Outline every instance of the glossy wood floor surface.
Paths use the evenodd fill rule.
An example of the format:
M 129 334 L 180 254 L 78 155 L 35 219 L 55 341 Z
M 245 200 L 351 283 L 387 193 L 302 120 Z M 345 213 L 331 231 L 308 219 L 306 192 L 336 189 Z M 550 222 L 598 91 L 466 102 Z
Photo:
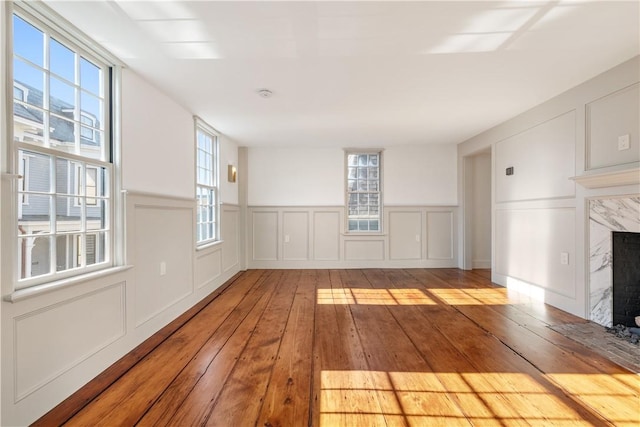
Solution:
M 491 284 L 488 271 L 467 272 L 454 269 L 395 269 L 389 270 L 251 270 L 236 277 L 234 282 L 178 329 L 160 339 L 157 346 L 95 398 L 82 400 L 83 390 L 37 423 L 41 425 L 64 423 L 71 426 L 169 425 L 254 426 L 428 426 L 595 425 L 640 426 L 640 377 L 549 329 L 547 325 L 582 321 L 576 317 Z

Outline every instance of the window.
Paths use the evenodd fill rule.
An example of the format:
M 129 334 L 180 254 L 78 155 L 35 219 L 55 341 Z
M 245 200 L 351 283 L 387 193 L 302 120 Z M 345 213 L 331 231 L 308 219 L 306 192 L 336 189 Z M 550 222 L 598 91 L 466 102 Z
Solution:
M 347 227 L 349 232 L 381 232 L 381 208 L 382 204 L 381 181 L 381 152 L 346 152 L 347 172 L 346 194 L 347 202 Z
M 203 122 L 196 118 L 196 188 L 197 210 L 196 230 L 197 242 L 200 245 L 219 240 L 218 233 L 218 145 L 216 133 Z
M 23 177 L 18 188 L 17 242 L 19 271 L 17 288 L 22 288 L 95 270 L 112 265 L 113 253 L 113 233 L 111 225 L 113 217 L 111 140 L 109 131 L 111 99 L 110 95 L 111 67 L 96 54 L 89 52 L 71 39 L 57 33 L 46 24 L 30 16 L 26 11 L 17 10 L 13 17 L 13 67 L 14 85 L 13 108 L 13 149 L 19 172 Z

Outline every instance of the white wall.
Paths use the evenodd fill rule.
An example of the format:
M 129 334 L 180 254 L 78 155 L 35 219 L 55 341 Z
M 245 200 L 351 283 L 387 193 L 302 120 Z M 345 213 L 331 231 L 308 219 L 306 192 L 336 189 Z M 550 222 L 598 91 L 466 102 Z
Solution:
M 258 148 L 250 147 L 248 151 L 248 204 L 256 206 L 272 206 L 339 205 L 344 203 L 345 197 L 343 193 L 344 183 L 344 153 L 342 149 L 304 148 Z
M 194 122 L 192 114 L 177 104 L 164 94 L 155 88 L 131 70 L 125 69 L 122 74 L 122 177 L 124 189 L 128 190 L 181 197 L 194 197 L 194 173 L 195 167 L 194 158 Z
M 457 151 L 455 145 L 427 145 L 423 146 L 395 146 L 387 148 L 383 153 L 384 169 L 384 199 L 386 205 L 457 205 L 457 165 L 456 161 Z
M 226 164 L 230 162 L 238 165 L 238 147 L 223 135 L 220 139 L 221 171 L 221 234 L 224 241 L 200 250 L 195 249 L 194 126 L 193 115 L 129 69 L 122 76 L 122 179 L 126 193 L 126 267 L 95 277 L 81 279 L 47 291 L 20 298 L 13 293 L 11 281 L 3 280 L 3 296 L 14 297 L 12 302 L 2 301 L 0 308 L 2 333 L 2 405 L 0 425 L 26 425 L 38 418 L 154 333 L 220 286 L 240 270 L 241 234 L 240 208 L 238 204 L 238 183 L 227 183 Z M 10 206 L 3 198 L 2 211 L 4 217 Z M 160 272 L 161 263 L 166 266 L 166 275 Z M 3 272 L 3 278 L 13 274 Z
M 250 206 L 328 206 L 343 205 L 345 198 L 344 192 L 345 154 L 344 149 L 334 148 L 267 148 L 249 147 L 248 152 L 249 169 L 248 188 L 248 202 Z M 452 145 L 428 145 L 426 146 L 393 146 L 383 150 L 383 188 L 385 205 L 457 205 L 457 178 L 456 147 Z
M 587 250 L 587 213 L 585 207 L 589 198 L 610 195 L 633 194 L 638 192 L 638 185 L 611 186 L 607 188 L 590 189 L 574 183 L 573 176 L 613 173 L 630 168 L 637 168 L 640 163 L 640 148 L 637 144 L 640 127 L 638 115 L 638 82 L 640 78 L 640 58 L 636 57 L 514 118 L 458 145 L 459 164 L 465 164 L 465 158 L 482 149 L 492 146 L 494 166 L 493 175 L 494 188 L 493 219 L 494 259 L 493 280 L 501 284 L 514 286 L 540 296 L 550 303 L 585 318 L 587 314 L 588 279 L 585 275 Z M 629 150 L 618 150 L 618 138 L 629 134 L 631 146 Z M 560 263 L 563 252 L 568 255 L 569 264 Z M 506 167 L 514 167 L 514 174 L 508 177 L 505 172 Z M 462 206 L 465 216 L 468 207 Z

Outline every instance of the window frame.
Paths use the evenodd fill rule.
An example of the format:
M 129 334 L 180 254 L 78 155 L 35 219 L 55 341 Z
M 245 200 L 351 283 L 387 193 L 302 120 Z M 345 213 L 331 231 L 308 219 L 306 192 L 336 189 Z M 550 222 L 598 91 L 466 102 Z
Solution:
M 91 154 L 83 155 L 81 151 L 65 152 L 42 142 L 36 144 L 14 140 L 14 120 L 13 106 L 16 101 L 13 96 L 6 96 L 7 114 L 7 143 L 4 149 L 8 154 L 8 169 L 12 171 L 20 170 L 21 154 L 27 155 L 31 153 L 46 156 L 53 169 L 59 159 L 82 163 L 84 169 L 87 165 L 105 169 L 107 180 L 102 180 L 104 194 L 99 197 L 107 201 L 102 216 L 104 223 L 99 230 L 88 228 L 85 208 L 81 230 L 74 234 L 56 232 L 56 218 L 52 216 L 55 209 L 50 210 L 48 237 L 49 249 L 48 255 L 50 267 L 47 273 L 31 277 L 22 278 L 22 264 L 19 245 L 21 232 L 12 232 L 3 247 L 11 256 L 3 257 L 3 276 L 7 283 L 12 283 L 12 289 L 2 286 L 5 293 L 27 290 L 31 293 L 53 288 L 82 278 L 88 274 L 94 274 L 102 270 L 107 270 L 124 263 L 124 223 L 123 203 L 121 193 L 119 133 L 120 93 L 119 86 L 122 65 L 119 60 L 41 3 L 15 2 L 8 7 L 4 16 L 8 48 L 6 65 L 8 82 L 14 82 L 14 51 L 13 24 L 15 15 L 42 32 L 44 41 L 45 62 L 41 68 L 46 80 L 56 75 L 47 64 L 50 50 L 49 41 L 54 39 L 77 55 L 76 67 L 81 58 L 100 69 L 100 98 L 102 102 L 103 137 L 99 160 Z M 96 245 L 105 258 L 101 262 L 57 271 L 57 238 L 68 235 L 85 242 L 87 235 L 101 234 L 105 237 L 99 244 L 96 236 Z M 28 189 L 18 182 L 8 196 L 13 199 L 11 212 L 3 212 L 2 221 L 7 229 L 18 230 L 18 222 L 22 214 L 20 206 L 18 189 Z M 60 193 L 54 180 L 49 183 L 50 191 L 46 192 L 51 201 L 55 201 Z M 40 109 L 46 114 L 57 114 L 45 103 Z M 84 91 L 85 86 L 76 79 L 77 91 Z M 43 97 L 49 96 L 48 84 L 44 84 Z M 76 130 L 76 144 L 80 137 L 80 124 Z M 49 119 L 43 119 L 43 129 L 47 128 Z M 80 122 L 80 113 L 74 121 Z
M 345 218 L 344 222 L 345 234 L 362 235 L 380 235 L 384 234 L 384 199 L 383 195 L 384 191 L 383 178 L 384 177 L 383 170 L 383 149 L 377 149 L 373 148 L 363 149 L 350 148 L 344 150 L 344 172 Z M 349 212 L 349 197 L 352 192 L 349 189 L 349 155 L 370 155 L 372 154 L 378 154 L 378 192 L 378 206 L 379 210 L 378 215 L 378 230 L 349 230 L 349 224 L 350 217 Z
M 195 168 L 194 179 L 194 196 L 196 204 L 195 209 L 195 220 L 194 239 L 197 249 L 203 248 L 221 241 L 220 230 L 220 167 L 219 144 L 220 133 L 199 117 L 194 116 L 194 151 L 195 155 L 194 164 Z M 208 170 L 200 167 L 199 158 L 200 149 L 198 143 L 198 139 L 199 131 L 212 139 L 212 152 L 207 154 L 211 155 L 211 165 L 210 174 L 211 184 L 199 183 L 199 175 L 200 169 Z M 201 221 L 201 208 L 203 205 L 200 203 L 199 194 L 200 189 L 207 191 L 211 191 L 214 198 L 213 204 L 204 206 L 210 206 L 214 209 L 211 221 Z M 200 239 L 200 226 L 205 223 L 213 223 L 213 236 Z

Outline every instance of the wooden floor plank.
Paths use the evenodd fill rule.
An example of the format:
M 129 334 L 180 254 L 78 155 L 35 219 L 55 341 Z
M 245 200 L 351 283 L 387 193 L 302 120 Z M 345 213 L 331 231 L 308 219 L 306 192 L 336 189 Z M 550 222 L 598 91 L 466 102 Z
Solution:
M 299 271 L 288 271 L 283 274 L 267 307 L 232 371 L 206 422 L 208 426 L 241 425 L 248 419 L 256 420 L 260 412 L 264 396 L 272 371 L 298 284 Z M 247 395 L 254 398 L 247 399 Z
M 38 421 L 38 425 L 60 425 L 68 418 L 67 425 L 172 426 L 204 425 L 252 427 L 301 426 L 325 427 L 467 425 L 494 426 L 556 425 L 565 426 L 599 425 L 640 426 L 640 377 L 552 330 L 548 326 L 584 321 L 578 318 L 491 283 L 489 270 L 467 272 L 454 269 L 358 269 L 354 270 L 251 270 L 243 273 L 223 292 L 217 293 L 180 320 L 180 324 L 157 335 L 145 352 L 130 355 L 139 361 L 125 372 L 121 364 L 106 372 L 119 372 L 120 377 L 106 382 L 103 392 L 96 391 L 96 381 Z
M 371 370 L 376 372 L 377 386 L 384 398 L 384 409 L 388 425 L 409 425 L 413 423 L 426 422 L 427 418 L 432 422 L 444 425 L 471 425 L 456 403 L 450 396 L 406 334 L 402 327 L 387 309 L 394 304 L 394 299 L 386 290 L 373 287 L 365 275 L 360 271 L 349 271 L 345 273 L 354 287 L 353 292 L 357 295 L 362 293 L 363 304 L 352 304 L 351 309 Z
M 138 423 L 139 426 L 156 426 L 167 425 L 180 407 L 184 405 L 184 401 L 207 373 L 214 369 L 213 362 L 226 345 L 233 346 L 233 342 L 229 342 L 234 334 L 238 336 L 248 336 L 266 307 L 266 303 L 273 292 L 273 288 L 266 286 L 254 286 L 237 306 L 233 308 L 230 314 L 202 347 L 195 356 L 167 388 L 149 410 Z M 238 328 L 244 323 L 245 332 Z M 250 317 L 251 312 L 255 312 L 254 317 Z M 207 392 L 211 393 L 213 389 L 209 388 Z M 267 273 L 264 280 L 268 278 Z
M 314 313 L 316 286 L 315 271 L 305 271 L 300 278 L 297 287 L 278 354 L 258 418 L 258 425 L 268 427 L 307 426 L 309 421 L 310 394 L 312 374 L 312 358 L 314 327 Z
M 86 406 L 66 424 L 72 425 L 133 425 L 173 380 L 212 334 L 213 332 L 256 283 L 259 277 L 252 274 L 220 296 L 220 310 L 203 310 L 184 327 L 174 333 L 110 387 L 107 392 L 103 393 Z
M 233 334 L 216 355 L 204 373 L 176 410 L 169 420 L 165 420 L 167 425 L 178 426 L 201 425 L 205 422 L 222 390 L 248 342 L 275 291 L 275 285 L 279 280 L 282 273 L 274 272 L 269 276 L 269 281 L 262 284 L 259 294 L 259 299 L 244 318 Z

